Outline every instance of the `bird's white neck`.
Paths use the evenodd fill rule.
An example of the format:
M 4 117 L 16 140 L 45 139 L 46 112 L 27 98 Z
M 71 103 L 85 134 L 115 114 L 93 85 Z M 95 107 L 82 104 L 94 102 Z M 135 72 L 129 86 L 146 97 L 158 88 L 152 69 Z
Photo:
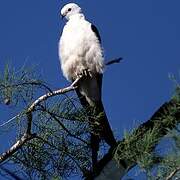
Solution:
M 84 14 L 80 13 L 72 15 L 69 17 L 69 20 L 80 19 L 85 19 L 85 18 Z

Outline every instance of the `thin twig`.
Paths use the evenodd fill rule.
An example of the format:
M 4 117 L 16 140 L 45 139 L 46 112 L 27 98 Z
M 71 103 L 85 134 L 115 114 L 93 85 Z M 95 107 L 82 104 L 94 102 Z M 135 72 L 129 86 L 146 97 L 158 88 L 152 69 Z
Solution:
M 83 139 L 71 133 L 65 126 L 62 122 L 60 122 L 58 118 L 52 113 L 46 110 L 44 111 L 46 112 L 53 117 L 56 122 L 62 127 L 62 129 L 68 133 L 68 135 L 84 143 L 88 145 L 87 141 L 86 141 Z
M 34 81 L 30 82 L 24 82 L 17 84 L 13 84 L 7 85 L 1 84 L 2 88 L 1 87 L 0 91 L 7 88 L 11 88 L 20 86 L 31 85 L 41 86 L 48 90 L 49 92 L 53 92 L 52 91 L 47 85 L 40 82 L 34 82 L 36 81 L 32 82 Z
M 64 153 L 71 158 L 81 171 L 84 172 L 84 170 L 73 156 L 70 152 L 66 150 L 67 151 L 63 151 Z M 39 136 L 37 136 L 35 137 L 45 143 L 51 147 L 52 147 L 57 150 L 60 151 L 62 151 L 62 150 L 57 147 L 46 140 Z
M 177 167 L 174 171 L 173 170 L 167 178 L 166 176 L 166 180 L 171 180 L 175 175 L 179 170 L 180 172 L 180 167 Z
M 5 167 L 1 166 L 0 169 L 3 170 L 6 174 L 6 176 L 9 176 L 16 180 L 22 180 L 22 178 L 21 178 L 17 175 L 16 174 L 16 173 L 11 170 L 10 170 Z
M 15 119 L 21 116 L 21 114 L 19 114 L 15 116 L 10 119 L 2 124 L 1 123 L 0 127 L 6 126 L 4 125 L 8 124 Z
M 120 58 L 114 59 L 109 61 L 105 63 L 106 66 L 116 63 L 118 63 L 124 59 L 121 57 Z

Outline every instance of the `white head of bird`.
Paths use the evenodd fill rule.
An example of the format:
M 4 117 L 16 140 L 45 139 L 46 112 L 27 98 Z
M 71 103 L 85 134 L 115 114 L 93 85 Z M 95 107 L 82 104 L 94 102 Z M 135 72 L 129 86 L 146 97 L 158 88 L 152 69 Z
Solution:
M 77 4 L 73 3 L 69 3 L 65 5 L 61 10 L 61 15 L 63 19 L 64 17 L 68 20 L 73 16 L 77 14 L 81 14 L 82 10 L 81 9 Z

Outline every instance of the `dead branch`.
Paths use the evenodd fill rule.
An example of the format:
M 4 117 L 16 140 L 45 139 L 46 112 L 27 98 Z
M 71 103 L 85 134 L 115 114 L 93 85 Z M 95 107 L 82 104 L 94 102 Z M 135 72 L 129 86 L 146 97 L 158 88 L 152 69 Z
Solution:
M 180 167 L 177 167 L 174 171 L 173 170 L 167 178 L 166 176 L 166 180 L 170 180 L 175 176 L 178 171 L 180 171 Z
M 121 56 L 120 58 L 114 59 L 109 61 L 105 63 L 106 66 L 111 65 L 115 63 L 121 63 L 119 62 L 123 60 L 123 58 Z
M 19 149 L 27 142 L 31 140 L 36 137 L 36 134 L 32 134 L 30 135 L 24 134 L 16 143 L 9 148 L 9 150 L 8 150 L 0 156 L 0 163 L 4 162 L 4 161 L 10 157 L 12 155 Z
M 32 112 L 37 105 L 42 102 L 46 100 L 51 97 L 66 93 L 74 90 L 77 88 L 77 84 L 81 78 L 77 78 L 71 85 L 65 88 L 50 92 L 46 94 L 41 96 L 31 104 L 27 111 L 28 112 Z

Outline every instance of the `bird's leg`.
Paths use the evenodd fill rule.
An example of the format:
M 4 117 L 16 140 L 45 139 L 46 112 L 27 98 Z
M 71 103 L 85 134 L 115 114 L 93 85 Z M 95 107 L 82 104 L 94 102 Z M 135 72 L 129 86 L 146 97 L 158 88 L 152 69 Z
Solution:
M 83 74 L 81 73 L 77 73 L 75 74 L 78 79 L 81 79 L 83 76 Z

